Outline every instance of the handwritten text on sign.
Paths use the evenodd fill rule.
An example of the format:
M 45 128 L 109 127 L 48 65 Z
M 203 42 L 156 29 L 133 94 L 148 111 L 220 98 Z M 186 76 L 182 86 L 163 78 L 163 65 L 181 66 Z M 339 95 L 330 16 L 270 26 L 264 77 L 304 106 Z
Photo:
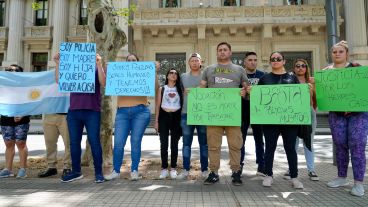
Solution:
M 354 67 L 350 68 L 333 69 L 320 71 L 315 72 L 315 76 L 317 99 L 318 109 L 324 111 L 368 111 L 368 95 L 367 91 L 368 85 L 368 67 Z
M 60 44 L 60 52 L 59 75 L 59 92 L 72 92 L 91 93 L 95 93 L 95 76 L 96 54 L 96 43 L 77 43 L 65 42 Z
M 106 91 L 106 95 L 131 96 L 155 96 L 155 64 L 152 62 L 108 62 L 107 78 Z
M 253 86 L 251 91 L 250 104 L 251 105 L 250 112 L 251 124 L 286 124 L 290 125 L 295 124 L 311 124 L 311 115 L 310 94 L 308 84 L 281 84 L 279 85 L 267 85 Z
M 187 121 L 188 125 L 201 125 L 224 126 L 241 126 L 241 103 L 240 88 L 191 88 L 188 97 Z

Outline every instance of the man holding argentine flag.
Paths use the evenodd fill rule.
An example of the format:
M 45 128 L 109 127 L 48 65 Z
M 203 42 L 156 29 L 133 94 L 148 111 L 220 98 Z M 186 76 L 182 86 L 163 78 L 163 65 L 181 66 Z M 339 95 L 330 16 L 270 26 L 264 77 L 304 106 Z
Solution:
M 102 65 L 102 59 L 100 55 L 96 53 L 96 43 L 72 43 L 68 42 L 60 44 L 60 52 L 53 57 L 56 64 L 56 71 L 55 75 L 56 81 L 59 85 L 59 92 L 70 92 L 70 106 L 68 111 L 67 120 L 70 138 L 70 148 L 72 163 L 72 171 L 61 178 L 61 182 L 70 182 L 84 178 L 81 171 L 81 143 L 84 127 L 86 127 L 87 137 L 91 148 L 95 171 L 95 183 L 101 183 L 105 181 L 102 170 L 102 151 L 100 139 L 101 100 L 100 87 L 105 86 L 106 80 L 105 72 Z

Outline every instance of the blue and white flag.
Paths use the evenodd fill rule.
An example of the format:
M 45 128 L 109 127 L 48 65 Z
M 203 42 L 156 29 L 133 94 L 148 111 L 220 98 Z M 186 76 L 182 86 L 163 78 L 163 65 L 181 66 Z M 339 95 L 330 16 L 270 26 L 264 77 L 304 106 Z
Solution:
M 62 113 L 67 113 L 69 106 L 69 93 L 58 93 L 58 86 L 55 81 L 55 70 L 51 71 L 39 72 L 8 72 L 0 71 L 0 114 L 8 116 L 19 116 L 43 114 Z

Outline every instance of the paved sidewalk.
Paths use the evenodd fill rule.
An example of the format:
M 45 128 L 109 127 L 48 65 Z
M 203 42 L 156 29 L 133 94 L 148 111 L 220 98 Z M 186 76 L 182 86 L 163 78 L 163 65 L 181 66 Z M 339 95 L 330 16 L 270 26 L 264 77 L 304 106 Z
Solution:
M 220 175 L 220 183 L 208 186 L 203 185 L 203 181 L 149 180 L 142 180 L 134 182 L 123 179 L 97 184 L 93 183 L 93 179 L 84 179 L 71 183 L 60 183 L 59 178 L 48 178 L 44 179 L 30 178 L 19 180 L 14 178 L 0 179 L 0 206 L 43 206 L 47 205 L 58 206 L 222 206 L 340 206 L 368 206 L 368 193 L 360 198 L 349 195 L 349 191 L 352 185 L 337 189 L 331 189 L 326 186 L 326 182 L 336 177 L 336 167 L 331 164 L 332 157 L 331 136 L 317 136 L 315 140 L 316 162 L 316 169 L 321 181 L 310 181 L 307 175 L 306 165 L 302 147 L 299 148 L 299 177 L 304 185 L 304 190 L 294 190 L 287 181 L 282 179 L 282 175 L 287 169 L 286 157 L 282 145 L 281 138 L 275 155 L 274 172 L 274 184 L 269 189 L 261 186 L 262 178 L 255 176 L 256 168 L 254 150 L 254 142 L 252 137 L 248 137 L 246 142 L 247 160 L 245 167 L 243 179 L 243 186 L 238 187 L 231 185 L 230 171 L 228 164 L 226 139 L 224 139 Z M 152 157 L 159 158 L 159 144 L 157 136 L 144 136 L 142 159 L 148 159 Z M 31 156 L 39 156 L 44 154 L 43 137 L 33 135 L 28 140 Z M 195 138 L 193 158 L 198 160 L 198 145 Z M 0 146 L 0 163 L 3 158 L 4 146 Z M 126 154 L 130 154 L 130 143 L 127 143 Z M 349 167 L 349 179 L 352 184 L 352 171 Z M 367 182 L 365 181 L 365 190 L 368 191 Z

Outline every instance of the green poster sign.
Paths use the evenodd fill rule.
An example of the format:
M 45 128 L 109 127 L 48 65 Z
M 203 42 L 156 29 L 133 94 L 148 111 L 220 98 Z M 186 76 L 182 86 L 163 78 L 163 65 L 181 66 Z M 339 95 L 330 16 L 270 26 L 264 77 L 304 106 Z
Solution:
M 301 125 L 311 124 L 311 115 L 310 94 L 308 84 L 281 84 L 279 85 L 257 85 L 252 87 L 250 101 L 250 114 L 251 124 L 277 124 L 296 125 L 303 124 Z
M 188 94 L 187 117 L 187 125 L 200 125 L 223 126 L 241 126 L 241 103 L 240 88 L 192 88 Z
M 317 99 L 318 109 L 322 111 L 347 111 L 351 112 L 358 111 L 368 111 L 368 95 L 367 91 L 365 91 L 368 87 L 368 67 L 364 66 L 365 67 L 358 67 L 335 69 L 324 70 L 315 72 L 315 79 Z

